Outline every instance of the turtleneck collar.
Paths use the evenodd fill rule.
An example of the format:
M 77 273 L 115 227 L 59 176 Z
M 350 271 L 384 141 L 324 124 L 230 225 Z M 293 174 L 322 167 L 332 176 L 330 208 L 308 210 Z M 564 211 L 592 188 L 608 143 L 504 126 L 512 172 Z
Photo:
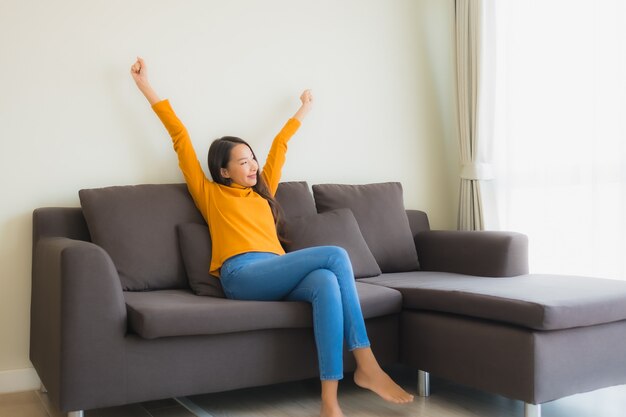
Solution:
M 230 185 L 230 187 L 238 189 L 247 190 L 247 189 L 251 189 L 251 187 L 245 187 L 237 183 L 233 182 Z

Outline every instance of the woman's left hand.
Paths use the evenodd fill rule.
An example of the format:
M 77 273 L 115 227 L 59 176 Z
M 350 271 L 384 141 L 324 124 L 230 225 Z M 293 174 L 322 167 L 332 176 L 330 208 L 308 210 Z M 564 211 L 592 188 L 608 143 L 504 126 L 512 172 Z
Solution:
M 305 117 L 309 111 L 312 107 L 313 99 L 312 93 L 310 89 L 307 89 L 301 94 L 300 99 L 302 103 L 301 107 L 299 109 L 293 117 L 301 122 Z
M 312 91 L 309 89 L 307 89 L 301 94 L 300 99 L 303 105 L 311 105 L 313 102 L 313 98 Z

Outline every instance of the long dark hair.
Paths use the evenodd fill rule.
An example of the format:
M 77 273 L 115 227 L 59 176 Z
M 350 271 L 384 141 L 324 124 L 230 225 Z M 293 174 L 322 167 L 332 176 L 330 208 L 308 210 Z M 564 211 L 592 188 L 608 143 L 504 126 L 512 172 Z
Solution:
M 214 182 L 228 186 L 232 185 L 232 179 L 221 176 L 221 168 L 227 168 L 229 162 L 231 158 L 231 151 L 236 145 L 241 144 L 247 145 L 253 155 L 253 159 L 259 163 L 254 152 L 248 143 L 239 137 L 229 136 L 225 136 L 213 141 L 209 148 L 207 161 L 210 173 Z M 284 225 L 284 213 L 278 202 L 272 195 L 262 176 L 260 168 L 257 171 L 257 183 L 251 188 L 262 197 L 268 201 L 273 215 L 278 237 L 281 242 L 285 243 L 287 240 L 283 237 Z

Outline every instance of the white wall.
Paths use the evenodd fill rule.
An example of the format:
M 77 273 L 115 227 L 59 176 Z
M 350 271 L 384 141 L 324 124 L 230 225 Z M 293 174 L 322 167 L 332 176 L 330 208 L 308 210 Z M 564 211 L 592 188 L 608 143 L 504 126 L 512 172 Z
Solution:
M 312 88 L 316 99 L 315 108 L 291 142 L 283 180 L 306 180 L 310 183 L 357 183 L 402 181 L 406 207 L 427 210 L 434 228 L 455 228 L 456 220 L 458 159 L 454 93 L 454 69 L 453 0 L 429 0 L 234 0 L 157 1 L 3 0 L 0 4 L 0 183 L 0 372 L 0 391 L 27 389 L 37 382 L 28 359 L 32 209 L 42 206 L 79 206 L 77 191 L 82 188 L 141 183 L 182 182 L 168 136 L 132 81 L 128 69 L 138 54 L 147 60 L 153 85 L 163 98 L 168 97 L 182 120 L 186 123 L 203 164 L 210 140 L 228 134 L 245 137 L 263 158 L 274 135 L 299 106 L 298 96 L 303 89 Z M 24 369 L 21 379 L 14 376 Z

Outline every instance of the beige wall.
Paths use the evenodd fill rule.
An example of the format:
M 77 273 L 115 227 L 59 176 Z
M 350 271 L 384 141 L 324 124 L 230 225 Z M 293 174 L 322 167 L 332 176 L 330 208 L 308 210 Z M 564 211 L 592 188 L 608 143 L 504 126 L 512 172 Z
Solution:
M 402 181 L 406 207 L 427 210 L 434 228 L 455 228 L 458 160 L 454 97 L 453 0 L 234 0 L 159 1 L 3 0 L 0 6 L 0 183 L 2 194 L 0 210 L 0 391 L 27 389 L 37 379 L 19 378 L 20 370 L 33 375 L 28 357 L 32 210 L 41 206 L 78 206 L 78 189 L 114 185 L 182 181 L 168 136 L 129 77 L 129 68 L 138 53 L 147 60 L 153 84 L 162 97 L 168 97 L 189 130 L 203 163 L 211 139 L 229 133 L 247 138 L 259 155 L 265 155 L 273 136 L 298 107 L 298 96 L 303 88 L 313 88 L 317 105 L 291 143 L 283 180 L 347 183 Z

